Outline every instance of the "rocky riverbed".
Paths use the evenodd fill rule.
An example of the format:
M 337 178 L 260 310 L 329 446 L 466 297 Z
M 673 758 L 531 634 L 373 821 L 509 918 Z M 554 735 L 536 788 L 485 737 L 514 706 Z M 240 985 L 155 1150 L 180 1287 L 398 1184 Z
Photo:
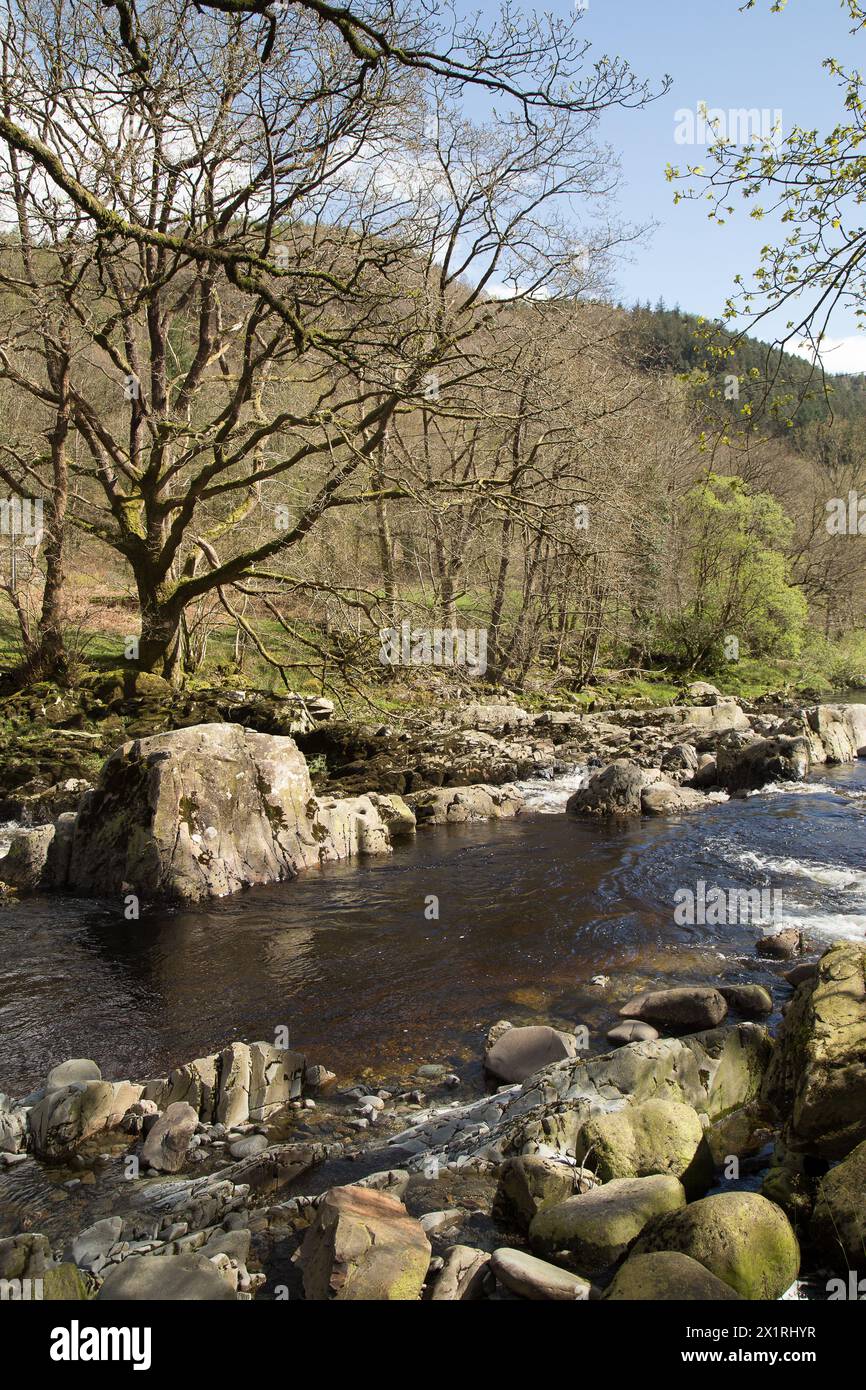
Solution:
M 777 986 L 712 979 L 616 996 L 617 981 L 603 985 L 620 1020 L 607 1028 L 607 1052 L 590 1055 L 584 1028 L 493 1021 L 477 1049 L 487 1083 L 483 1090 L 435 1059 L 349 1085 L 284 1041 L 234 1042 L 156 1077 L 106 1079 L 94 1061 L 61 1058 L 29 1095 L 0 1098 L 0 1163 L 4 1165 L 0 1278 L 29 1281 L 46 1298 L 601 1299 L 833 1297 L 862 1263 L 866 1233 L 858 1195 L 866 1164 L 866 947 L 846 940 L 829 946 L 786 927 L 758 937 L 756 958 L 771 963 Z M 529 714 L 501 701 L 450 716 L 447 748 L 442 730 L 403 739 L 402 763 L 389 747 L 365 791 L 354 785 L 348 733 L 324 718 L 310 733 L 327 754 L 328 775 L 313 791 L 305 761 L 288 733 L 265 734 L 226 722 L 126 740 L 76 806 L 16 834 L 2 876 L 27 890 L 201 897 L 290 876 L 343 857 L 387 855 L 396 841 L 431 826 L 513 815 L 548 777 L 582 766 L 567 809 L 585 822 L 696 814 L 719 797 L 746 795 L 765 782 L 796 784 L 813 766 L 850 761 L 866 748 L 863 706 L 749 709 L 700 686 L 669 710 Z M 426 737 L 436 742 L 438 762 L 421 762 Z M 766 1027 L 781 1001 L 784 1017 L 774 1037 Z
M 842 942 L 789 975 L 790 1001 L 777 1038 L 746 1015 L 767 1012 L 758 990 L 727 999 L 708 988 L 661 991 L 621 1005 L 628 1029 L 642 1023 L 645 1033 L 601 1056 L 585 1056 L 580 1036 L 547 1027 L 492 1026 L 484 1046 L 487 1093 L 467 1100 L 459 1078 L 437 1063 L 422 1064 L 402 1089 L 374 1085 L 338 1088 L 326 1067 L 267 1043 L 235 1043 L 157 1079 L 106 1081 L 92 1062 L 71 1059 L 55 1068 L 31 1096 L 0 1102 L 0 1150 L 13 1171 L 48 1163 L 70 1205 L 83 1193 L 90 1219 L 76 1230 L 51 1213 L 48 1231 L 21 1231 L 0 1240 L 0 1278 L 28 1281 L 46 1298 L 361 1299 L 764 1299 L 832 1296 L 860 1268 L 866 1228 L 860 1188 L 866 1175 L 866 947 Z M 723 1014 L 724 1025 L 683 1033 L 682 1023 Z

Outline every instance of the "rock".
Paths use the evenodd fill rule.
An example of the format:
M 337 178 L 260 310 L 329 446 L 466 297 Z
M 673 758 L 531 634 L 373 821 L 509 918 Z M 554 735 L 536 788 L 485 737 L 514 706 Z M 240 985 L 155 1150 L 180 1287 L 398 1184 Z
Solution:
M 702 703 L 673 707 L 665 711 L 666 718 L 679 724 L 688 726 L 693 729 L 719 734 L 735 731 L 750 731 L 750 721 L 742 709 L 734 698 L 719 697 L 710 705 Z
M 430 1301 L 474 1300 L 481 1298 L 485 1291 L 490 1260 L 490 1253 L 460 1244 L 450 1247 L 445 1256 L 443 1267 L 436 1279 L 430 1295 Z
M 279 1048 L 265 1042 L 254 1042 L 249 1045 L 250 1067 L 249 1120 L 259 1122 L 270 1119 L 292 1101 L 300 1098 L 302 1091 L 305 1061 L 303 1054 Z
M 472 703 L 462 710 L 458 711 L 458 721 L 463 727 L 501 734 L 526 727 L 532 723 L 532 716 L 519 706 L 507 703 L 497 704 Z
M 92 1284 L 96 1281 L 90 1281 L 75 1264 L 67 1262 L 47 1269 L 41 1277 L 43 1282 L 42 1297 L 44 1301 L 78 1301 L 87 1300 L 93 1297 Z
M 265 1151 L 268 1147 L 268 1140 L 266 1136 L 261 1134 L 255 1134 L 247 1137 L 238 1139 L 229 1144 L 229 1153 L 231 1157 L 237 1160 L 249 1158 Z
M 17 1155 L 26 1148 L 28 1129 L 28 1113 L 26 1107 L 18 1105 L 3 1093 L 0 1093 L 0 1154 Z
M 758 984 L 740 984 L 742 985 L 719 986 L 719 992 L 731 1008 L 745 1018 L 756 1019 L 770 1015 L 773 1010 L 773 999 L 768 990 Z
M 336 1074 L 319 1064 L 306 1068 L 304 1075 L 304 1084 L 310 1089 L 321 1089 L 336 1080 Z
M 215 1118 L 217 1094 L 219 1056 L 212 1055 L 196 1059 L 173 1070 L 165 1082 L 148 1083 L 145 1087 L 144 1096 L 147 1101 L 153 1101 L 161 1111 L 173 1102 L 185 1102 L 191 1106 L 203 1122 L 211 1123 Z
M 807 981 L 813 981 L 817 979 L 818 967 L 816 963 L 802 963 L 785 972 L 783 977 L 795 990 L 801 984 Z
M 73 814 L 70 822 L 66 817 L 59 835 L 56 823 L 15 830 L 8 851 L 2 859 L 2 881 L 21 892 L 48 891 L 65 885 L 71 845 L 71 831 L 75 818 Z
M 648 1041 L 658 1039 L 659 1035 L 658 1031 L 651 1025 L 640 1020 L 628 1020 L 611 1028 L 606 1035 L 608 1041 L 618 1046 L 638 1041 Z
M 695 1032 L 717 1026 L 727 1015 L 727 1005 L 721 994 L 715 988 L 694 986 L 674 988 L 645 993 L 634 998 L 619 1010 L 623 1018 L 638 1018 L 659 1028 L 682 1032 Z
M 641 809 L 644 815 L 661 815 L 674 814 L 704 804 L 705 799 L 698 791 L 677 787 L 665 782 L 660 782 L 644 788 L 641 793 Z
M 829 1268 L 844 1274 L 857 1269 L 862 1275 L 866 1253 L 866 1208 L 863 1197 L 866 1186 L 866 1142 L 859 1145 L 823 1177 L 819 1184 L 809 1230 L 810 1244 Z
M 790 1223 L 782 1210 L 757 1193 L 737 1191 L 704 1198 L 681 1210 L 662 1216 L 645 1231 L 634 1247 L 633 1255 L 672 1250 L 690 1256 L 746 1299 L 778 1299 L 798 1277 L 800 1259 L 799 1247 Z
M 333 1188 L 325 1194 L 303 1242 L 301 1257 L 305 1294 L 308 1299 L 409 1301 L 419 1299 L 430 1261 L 431 1246 L 419 1222 L 410 1217 L 402 1203 L 386 1193 L 354 1186 Z
M 34 1150 L 41 1158 L 58 1159 L 68 1156 L 80 1142 L 105 1130 L 118 1128 L 126 1111 L 142 1096 L 142 1086 L 126 1081 L 118 1082 L 91 1081 L 77 1082 L 49 1092 L 30 1110 L 29 1125 Z
M 721 743 L 716 754 L 716 776 L 719 784 L 731 791 L 757 789 L 769 783 L 781 781 L 800 781 L 808 775 L 811 765 L 809 743 L 804 737 L 779 736 L 760 739 L 742 745 Z
M 414 812 L 418 825 L 435 825 L 470 822 L 513 817 L 523 808 L 523 797 L 514 785 L 498 786 L 478 785 L 463 787 L 433 788 L 410 795 L 405 799 Z
M 142 1159 L 145 1164 L 159 1171 L 175 1173 L 181 1171 L 198 1123 L 198 1117 L 194 1109 L 185 1102 L 173 1102 L 149 1131 L 142 1148 Z
M 698 766 L 691 779 L 691 785 L 700 790 L 704 790 L 716 786 L 717 780 L 717 761 L 714 755 L 707 753 L 699 757 Z
M 303 1054 L 277 1048 L 265 1042 L 247 1043 L 234 1042 L 221 1052 L 218 1064 L 219 1082 L 215 1111 L 216 1120 L 230 1128 L 248 1121 L 260 1122 L 269 1119 L 292 1101 L 300 1098 L 303 1086 L 305 1063 Z
M 426 1235 L 440 1236 L 443 1232 L 452 1231 L 461 1225 L 466 1218 L 466 1214 L 462 1209 L 456 1208 L 444 1209 L 446 1210 L 430 1211 L 421 1214 L 418 1219 Z
M 159 1255 L 149 1254 L 130 1256 L 110 1271 L 96 1296 L 97 1301 L 236 1301 L 236 1295 L 210 1260 L 197 1252 Z
M 78 1234 L 72 1243 L 71 1254 L 75 1265 L 89 1271 L 97 1272 L 106 1261 L 110 1248 L 120 1240 L 123 1228 L 122 1217 L 116 1216 L 102 1219 Z
M 707 1131 L 705 1137 L 716 1166 L 724 1167 L 730 1157 L 744 1157 L 757 1154 L 773 1140 L 773 1131 L 765 1117 L 758 1113 L 754 1113 L 751 1106 L 739 1108 L 715 1123 Z
M 630 1255 L 620 1268 L 604 1295 L 605 1299 L 615 1301 L 737 1301 L 742 1297 L 735 1289 L 718 1278 L 696 1260 L 676 1251 L 660 1251 L 655 1253 Z
M 699 763 L 699 756 L 694 745 L 690 743 L 681 743 L 675 745 L 664 754 L 661 761 L 661 771 L 680 773 L 691 775 L 697 770 Z
M 68 883 L 74 891 L 102 895 L 131 893 L 193 901 L 234 892 L 243 887 L 293 878 L 302 869 L 352 852 L 356 846 L 387 848 L 387 833 L 373 805 L 347 807 L 331 802 L 324 820 L 313 794 L 306 763 L 292 738 L 259 733 L 236 724 L 200 724 L 124 743 L 105 763 L 96 788 L 84 797 L 77 818 Z M 370 835 L 363 829 L 364 815 L 370 823 Z M 341 838 L 335 843 L 329 824 Z
M 47 1076 L 45 1086 L 46 1092 L 57 1090 L 77 1082 L 102 1081 L 101 1071 L 96 1063 L 88 1059 L 70 1059 L 51 1069 Z
M 564 1033 L 543 1025 L 510 1028 L 485 1052 L 484 1063 L 485 1069 L 504 1082 L 518 1082 L 556 1061 L 575 1056 L 577 1051 L 577 1042 L 574 1035 Z
M 710 683 L 702 681 L 695 681 L 686 685 L 685 692 L 692 704 L 712 704 L 718 699 L 722 698 L 719 689 Z
M 387 824 L 368 795 L 340 799 L 330 798 L 319 799 L 318 819 L 325 830 L 334 850 L 332 857 L 342 860 L 362 855 L 386 854 L 391 852 L 390 837 Z
M 529 1235 L 532 1246 L 544 1255 L 566 1251 L 577 1268 L 588 1274 L 599 1273 L 622 1257 L 650 1220 L 664 1213 L 674 1212 L 685 1204 L 686 1198 L 682 1185 L 677 1178 L 668 1176 L 652 1176 L 636 1179 L 618 1179 L 540 1210 L 531 1223 Z
M 391 839 L 413 837 L 416 832 L 416 817 L 411 808 L 401 796 L 394 794 L 387 795 L 375 792 L 370 794 L 369 799 L 386 826 Z
M 591 1286 L 589 1281 L 577 1275 L 523 1251 L 501 1247 L 491 1255 L 490 1267 L 499 1283 L 513 1293 L 531 1300 L 572 1301 L 579 1299 L 588 1299 Z
M 777 933 L 760 938 L 756 948 L 759 955 L 779 959 L 790 959 L 802 951 L 802 934 L 797 928 L 786 928 Z
M 785 1142 L 791 1149 L 833 1159 L 841 1158 L 866 1139 L 866 947 L 863 943 L 840 942 L 832 946 L 818 962 L 816 979 L 800 984 L 780 1027 L 775 1054 L 766 1074 L 762 1095 L 782 1119 Z
M 534 1217 L 544 1206 L 558 1203 L 573 1195 L 578 1175 L 574 1167 L 559 1160 L 538 1155 L 522 1155 L 507 1159 L 499 1171 L 495 1207 L 504 1219 L 526 1230 Z
M 641 795 L 647 780 L 644 770 L 628 760 L 618 759 L 599 772 L 593 775 L 586 786 L 576 791 L 568 800 L 566 810 L 570 816 L 639 816 L 642 810 Z
M 615 1179 L 665 1174 L 679 1178 L 690 1198 L 704 1192 L 713 1180 L 714 1167 L 699 1115 L 693 1108 L 676 1101 L 651 1099 L 610 1113 L 591 1116 L 579 1132 L 575 1153 L 577 1158 L 595 1171 L 603 1184 Z
M 24 1233 L 0 1239 L 0 1279 L 8 1280 L 41 1277 L 52 1260 L 50 1243 L 45 1235 L 34 1233 Z
M 866 706 L 852 705 L 826 706 L 820 705 L 803 712 L 807 728 L 815 737 L 812 741 L 812 761 L 840 764 L 855 761 L 857 757 L 866 755 Z

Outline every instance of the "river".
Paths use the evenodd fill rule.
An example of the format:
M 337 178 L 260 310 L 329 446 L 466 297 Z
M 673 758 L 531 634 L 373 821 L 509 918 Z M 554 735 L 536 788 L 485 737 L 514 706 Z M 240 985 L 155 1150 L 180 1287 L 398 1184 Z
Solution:
M 390 856 L 327 866 L 286 884 L 258 888 L 199 909 L 146 909 L 138 922 L 125 921 L 120 903 L 37 896 L 0 909 L 0 1089 L 17 1096 L 40 1084 L 50 1066 L 70 1056 L 92 1056 L 110 1078 L 153 1076 L 235 1039 L 271 1038 L 281 1024 L 289 1028 L 291 1045 L 347 1078 L 400 1075 L 422 1062 L 448 1062 L 466 1082 L 479 1085 L 482 1035 L 496 1018 L 588 1026 L 591 1050 L 602 1050 L 620 1004 L 643 984 L 752 981 L 772 985 L 781 1004 L 777 966 L 755 955 L 761 931 L 796 922 L 820 942 L 866 935 L 866 760 L 853 766 L 818 770 L 804 783 L 715 803 L 687 816 L 619 825 L 577 822 L 562 814 L 567 793 L 579 777 L 527 786 L 530 810 L 515 820 L 424 830 Z M 772 923 L 741 922 L 731 926 L 678 925 L 673 916 L 676 891 L 706 885 L 773 889 Z

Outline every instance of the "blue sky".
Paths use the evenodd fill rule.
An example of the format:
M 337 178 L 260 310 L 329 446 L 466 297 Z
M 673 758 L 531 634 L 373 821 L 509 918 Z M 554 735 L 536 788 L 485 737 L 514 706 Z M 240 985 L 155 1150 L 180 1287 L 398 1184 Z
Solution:
M 866 60 L 866 34 L 851 36 L 850 21 L 838 0 L 789 0 L 783 14 L 770 13 L 770 0 L 759 0 L 756 9 L 740 12 L 741 0 L 591 0 L 580 21 L 582 32 L 596 50 L 625 57 L 639 75 L 657 84 L 666 72 L 674 79 L 668 94 L 641 111 L 613 111 L 604 117 L 601 134 L 620 156 L 623 180 L 618 206 L 624 219 L 658 223 L 647 244 L 628 253 L 634 262 L 617 266 L 615 294 L 626 303 L 663 300 L 669 305 L 713 316 L 721 311 L 736 273 L 749 273 L 757 264 L 759 247 L 771 237 L 771 225 L 752 221 L 740 211 L 721 228 L 709 222 L 700 203 L 673 205 L 673 186 L 664 179 L 665 164 L 701 163 L 701 152 L 679 146 L 674 139 L 676 111 L 704 101 L 709 107 L 781 110 L 785 132 L 795 124 L 825 132 L 843 115 L 838 84 L 821 66 L 824 57 L 835 56 L 854 66 Z M 866 370 L 866 335 L 857 334 L 853 316 L 840 313 L 830 326 L 834 347 L 824 358 L 827 370 Z

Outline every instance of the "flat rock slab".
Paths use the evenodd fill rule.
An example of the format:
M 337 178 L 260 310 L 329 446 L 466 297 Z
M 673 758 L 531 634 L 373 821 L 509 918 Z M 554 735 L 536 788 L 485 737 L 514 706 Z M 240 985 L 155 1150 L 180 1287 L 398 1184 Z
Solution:
M 97 1301 L 131 1301 L 146 1300 L 169 1301 L 236 1301 L 236 1296 L 210 1260 L 196 1253 L 185 1253 L 177 1255 L 154 1255 L 130 1256 L 110 1272 L 96 1296 Z

